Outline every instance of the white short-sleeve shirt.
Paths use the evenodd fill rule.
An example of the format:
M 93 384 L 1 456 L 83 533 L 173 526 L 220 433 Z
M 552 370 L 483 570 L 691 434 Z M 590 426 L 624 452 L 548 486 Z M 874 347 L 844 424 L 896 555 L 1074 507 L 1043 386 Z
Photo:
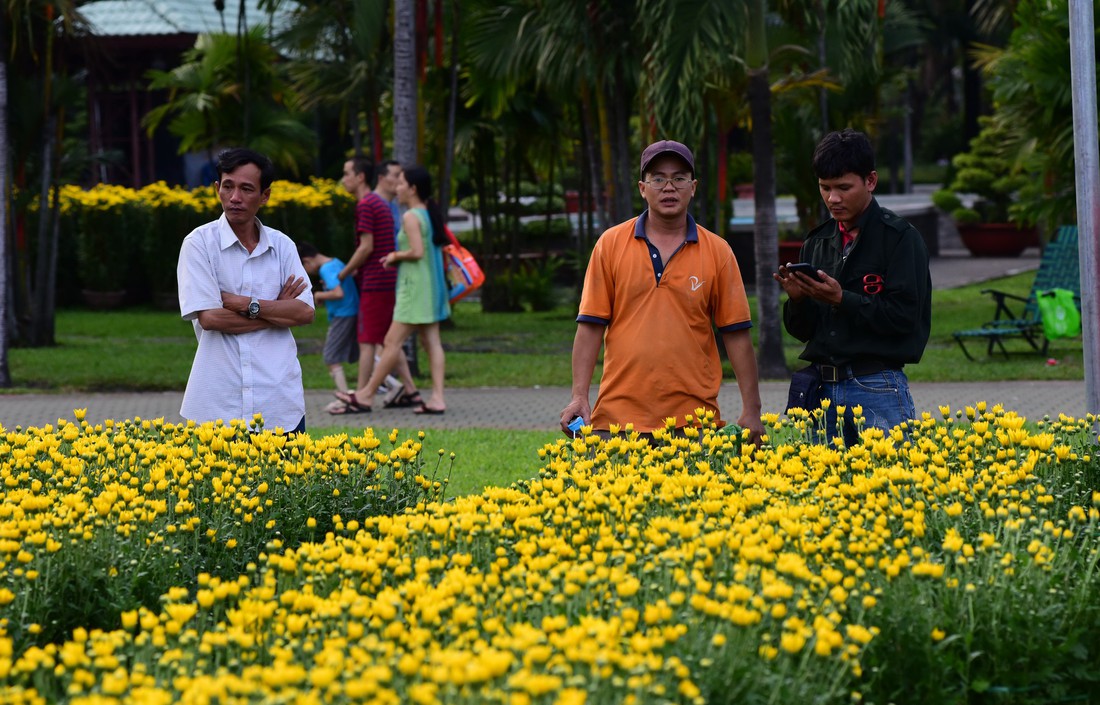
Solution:
M 186 237 L 181 248 L 177 269 L 178 289 L 182 317 L 193 322 L 198 345 L 180 411 L 184 418 L 198 422 L 238 419 L 250 421 L 257 412 L 263 415 L 266 429 L 294 429 L 305 415 L 304 392 L 295 339 L 289 328 L 270 328 L 242 334 L 230 334 L 202 329 L 197 318 L 201 311 L 222 308 L 221 292 L 225 292 L 274 301 L 289 276 L 295 275 L 308 280 L 293 241 L 282 232 L 264 226 L 257 220 L 260 242 L 250 254 L 241 243 L 223 215 L 220 219 L 199 227 Z M 314 304 L 311 290 L 307 287 L 297 298 L 313 308 Z

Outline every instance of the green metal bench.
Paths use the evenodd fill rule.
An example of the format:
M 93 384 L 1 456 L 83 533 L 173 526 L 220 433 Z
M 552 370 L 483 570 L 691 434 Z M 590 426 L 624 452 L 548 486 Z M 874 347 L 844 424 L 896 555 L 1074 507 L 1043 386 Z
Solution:
M 994 317 L 979 328 L 956 331 L 952 334 L 968 359 L 974 360 L 963 341 L 979 339 L 986 343 L 987 355 L 992 355 L 995 345 L 1008 358 L 1008 351 L 1004 344 L 1005 339 L 1020 338 L 1026 341 L 1034 351 L 1046 354 L 1049 343 L 1044 334 L 1037 301 L 1038 293 L 1051 289 L 1059 288 L 1071 290 L 1080 302 L 1080 282 L 1077 226 L 1062 226 L 1057 232 L 1055 238 L 1046 245 L 1031 289 L 1027 298 L 988 288 L 980 293 L 992 296 L 996 305 Z M 1009 306 L 1009 301 L 1019 312 L 1018 316 Z M 1022 311 L 1018 304 L 1023 304 Z

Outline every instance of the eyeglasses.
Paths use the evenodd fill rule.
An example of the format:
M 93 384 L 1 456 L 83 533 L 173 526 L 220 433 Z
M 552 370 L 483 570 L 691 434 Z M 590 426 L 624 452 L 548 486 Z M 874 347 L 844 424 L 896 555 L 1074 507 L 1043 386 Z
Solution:
M 659 176 L 655 176 L 644 182 L 652 188 L 656 190 L 662 190 L 670 181 L 676 189 L 681 190 L 687 188 L 693 180 L 684 176 L 677 176 L 670 179 Z

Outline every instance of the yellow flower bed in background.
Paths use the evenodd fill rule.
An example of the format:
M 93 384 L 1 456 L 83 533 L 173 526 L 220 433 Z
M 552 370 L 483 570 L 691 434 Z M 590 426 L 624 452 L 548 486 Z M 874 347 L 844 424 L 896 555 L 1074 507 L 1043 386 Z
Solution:
M 143 422 L 99 429 L 73 424 L 6 435 L 0 454 L 5 493 L 0 515 L 1 702 L 135 702 L 499 703 L 950 702 L 996 687 L 1033 699 L 1096 696 L 1097 685 L 1079 667 L 1100 652 L 1100 514 L 1091 420 L 1060 419 L 1028 428 L 1020 416 L 980 405 L 887 434 L 871 428 L 852 449 L 805 442 L 814 418 L 789 421 L 768 416 L 774 437 L 760 450 L 710 426 L 706 418 L 684 438 L 661 435 L 652 446 L 635 437 L 566 439 L 541 449 L 544 465 L 535 480 L 447 502 L 425 501 L 440 488 L 423 474 L 428 455 L 418 442 L 390 436 L 388 453 L 376 437 L 289 440 L 232 429 Z M 122 608 L 115 623 L 80 627 L 47 644 L 33 638 L 47 626 L 26 603 L 64 557 L 100 536 L 107 557 L 113 541 L 132 540 L 157 554 L 166 536 L 183 534 L 189 541 L 175 545 L 179 572 L 195 581 L 165 590 L 158 603 Z M 307 507 L 318 497 L 344 491 L 322 477 L 356 478 L 376 488 L 378 475 L 424 492 L 390 515 L 321 517 Z M 245 527 L 269 522 L 285 532 L 294 518 L 305 528 L 328 522 L 310 541 L 271 536 L 239 574 L 196 566 L 186 546 L 218 546 L 214 561 L 241 548 Z M 119 555 L 105 566 L 109 580 L 134 580 L 145 559 Z
M 138 189 L 102 184 L 89 189 L 67 184 L 60 189 L 62 255 L 73 249 L 80 287 L 99 291 L 118 290 L 170 292 L 175 290 L 175 265 L 182 240 L 194 228 L 221 216 L 221 208 L 213 186 L 189 189 L 158 182 Z M 308 185 L 279 180 L 272 184 L 270 201 L 260 210 L 259 217 L 265 225 L 283 231 L 297 241 L 312 241 L 324 252 L 342 253 L 353 249 L 354 200 L 337 181 L 314 178 Z M 27 213 L 37 219 L 39 210 L 35 199 Z

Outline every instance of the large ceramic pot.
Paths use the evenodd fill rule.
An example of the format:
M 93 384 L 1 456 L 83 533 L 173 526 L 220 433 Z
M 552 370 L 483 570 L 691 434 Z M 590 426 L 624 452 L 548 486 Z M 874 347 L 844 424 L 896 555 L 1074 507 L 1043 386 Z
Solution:
M 961 240 L 974 257 L 1017 257 L 1028 247 L 1039 245 L 1036 228 L 1020 228 L 1010 223 L 978 223 L 980 224 L 959 225 L 958 230 Z

